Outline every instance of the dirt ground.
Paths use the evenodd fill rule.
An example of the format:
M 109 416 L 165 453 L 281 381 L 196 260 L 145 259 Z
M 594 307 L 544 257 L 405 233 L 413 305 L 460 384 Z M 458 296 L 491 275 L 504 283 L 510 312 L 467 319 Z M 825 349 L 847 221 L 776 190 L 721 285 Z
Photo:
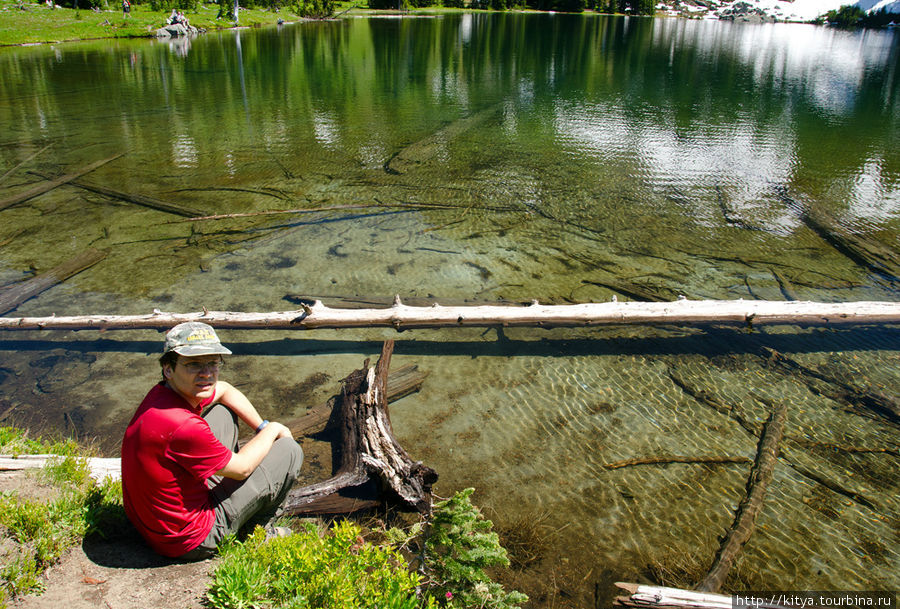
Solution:
M 66 552 L 58 563 L 46 571 L 42 579 L 45 585 L 44 593 L 24 596 L 8 602 L 9 607 L 19 609 L 202 609 L 209 574 L 216 565 L 216 558 L 190 564 L 174 563 L 155 554 L 135 532 L 110 540 L 90 539 Z M 13 491 L 22 496 L 44 499 L 51 498 L 54 489 L 37 483 L 34 477 L 20 472 L 0 474 L 0 492 Z
M 98 608 L 121 609 L 144 609 L 148 608 L 169 609 L 201 609 L 209 574 L 214 565 L 214 559 L 192 564 L 178 564 L 165 561 L 156 556 L 139 539 L 134 542 L 88 543 L 71 549 L 58 564 L 47 571 L 44 578 L 46 589 L 39 595 L 29 595 L 11 602 L 9 607 L 27 609 L 93 609 Z

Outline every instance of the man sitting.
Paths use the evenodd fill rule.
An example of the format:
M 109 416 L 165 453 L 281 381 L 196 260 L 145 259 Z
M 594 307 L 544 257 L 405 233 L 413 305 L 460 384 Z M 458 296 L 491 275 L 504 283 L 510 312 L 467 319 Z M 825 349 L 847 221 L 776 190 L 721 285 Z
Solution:
M 246 524 L 266 524 L 274 515 L 300 471 L 304 454 L 285 425 L 263 420 L 246 396 L 232 385 L 217 379 L 223 356 L 230 354 L 209 325 L 195 321 L 177 325 L 167 333 L 161 364 L 163 379 L 146 395 L 126 429 L 122 444 L 122 479 L 124 510 L 133 524 L 156 553 L 185 560 L 198 560 L 211 556 L 225 536 L 236 532 Z M 242 448 L 238 447 L 238 418 L 257 432 Z

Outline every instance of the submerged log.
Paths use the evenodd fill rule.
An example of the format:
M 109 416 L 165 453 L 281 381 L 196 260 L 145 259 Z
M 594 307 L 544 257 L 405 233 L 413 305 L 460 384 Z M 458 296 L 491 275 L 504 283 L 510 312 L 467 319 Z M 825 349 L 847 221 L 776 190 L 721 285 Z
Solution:
M 786 403 L 782 402 L 765 424 L 757 449 L 757 458 L 747 483 L 747 494 L 738 507 L 733 525 L 724 538 L 710 570 L 698 587 L 700 591 L 717 592 L 721 587 L 734 562 L 755 528 L 756 519 L 762 508 L 768 484 L 772 480 L 780 443 L 782 438 L 787 409 Z
M 39 155 L 52 146 L 50 145 L 46 145 L 38 151 L 29 156 L 18 164 L 10 169 L 2 175 L 0 175 L 0 181 L 2 181 L 17 170 Z
M 900 302 L 868 302 L 824 303 L 804 301 L 700 301 L 682 300 L 661 303 L 619 302 L 554 305 L 503 306 L 498 305 L 445 307 L 437 305 L 426 307 L 405 306 L 397 297 L 392 307 L 377 309 L 346 309 L 330 308 L 318 301 L 299 310 L 263 313 L 204 311 L 184 314 L 155 311 L 147 315 L 101 315 L 0 318 L 0 330 L 64 329 L 69 330 L 104 329 L 167 329 L 181 322 L 201 321 L 219 328 L 246 329 L 295 329 L 300 330 L 334 328 L 391 327 L 397 330 L 420 328 L 533 326 L 541 328 L 627 324 L 688 324 L 729 323 L 742 325 L 772 323 L 829 325 L 861 323 L 900 323 Z
M 775 189 L 778 196 L 791 208 L 796 212 L 803 223 L 836 250 L 860 266 L 892 280 L 900 278 L 900 265 L 896 251 L 873 239 L 870 239 L 842 228 L 839 221 L 821 207 L 813 205 L 802 205 L 789 196 L 787 189 L 782 186 Z
M 106 257 L 106 253 L 95 249 L 89 248 L 73 258 L 44 273 L 22 282 L 5 287 L 0 293 L 0 316 L 16 308 L 24 302 L 55 285 L 64 281 L 70 277 L 94 265 Z
M 607 469 L 616 469 L 638 465 L 653 464 L 664 464 L 679 463 L 692 464 L 696 463 L 709 464 L 723 464 L 746 463 L 752 462 L 749 458 L 741 456 L 686 456 L 676 455 L 674 456 L 667 456 L 638 458 L 625 460 L 604 464 L 603 467 Z
M 0 210 L 26 201 L 30 199 L 50 191 L 62 185 L 75 180 L 122 156 L 125 153 L 120 153 L 96 162 L 82 168 L 73 173 L 64 175 L 52 180 L 44 182 L 26 191 L 14 196 L 0 201 Z
M 895 424 L 900 424 L 900 398 L 870 389 L 861 389 L 823 372 L 805 366 L 774 349 L 764 347 L 762 351 L 769 366 L 778 369 L 792 376 L 797 374 L 806 379 L 815 379 L 822 382 L 814 385 L 807 380 L 807 386 L 815 393 L 844 404 L 853 408 L 858 412 L 861 407 Z
M 430 135 L 404 148 L 392 156 L 384 165 L 385 172 L 395 174 L 402 174 L 431 159 L 438 153 L 440 146 L 467 131 L 485 122 L 499 112 L 501 105 L 496 105 L 489 108 L 455 121 Z
M 92 192 L 111 198 L 132 203 L 136 205 L 141 206 L 184 217 L 191 218 L 198 216 L 203 216 L 205 212 L 164 201 L 143 195 L 123 192 L 110 188 L 89 183 L 77 179 L 71 181 L 71 185 Z M 45 178 L 48 177 L 41 174 L 35 174 Z
M 393 349 L 393 341 L 386 341 L 377 364 L 370 368 L 367 360 L 363 368 L 352 373 L 345 379 L 337 406 L 341 430 L 341 463 L 335 476 L 323 482 L 290 491 L 283 505 L 284 515 L 335 513 L 347 513 L 372 505 L 374 500 L 366 491 L 374 486 L 379 490 L 386 490 L 404 506 L 426 514 L 431 509 L 431 487 L 438 477 L 435 471 L 419 462 L 414 462 L 394 437 L 387 406 L 386 394 L 387 376 Z

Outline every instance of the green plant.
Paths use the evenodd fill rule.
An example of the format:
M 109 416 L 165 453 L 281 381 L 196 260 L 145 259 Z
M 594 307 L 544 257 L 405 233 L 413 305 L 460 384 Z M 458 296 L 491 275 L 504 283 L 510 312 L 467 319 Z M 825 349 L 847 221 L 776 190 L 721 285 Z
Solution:
M 68 486 L 76 488 L 84 488 L 91 484 L 90 475 L 90 470 L 87 459 L 67 455 L 51 458 L 40 471 L 40 476 L 52 484 L 59 486 Z
M 475 489 L 468 488 L 435 505 L 425 544 L 425 570 L 430 576 L 430 585 L 433 595 L 448 599 L 450 606 L 464 608 L 510 609 L 528 601 L 528 596 L 516 591 L 507 592 L 486 573 L 485 569 L 494 566 L 510 566 L 506 551 L 500 544 L 498 535 L 492 531 L 493 523 L 484 518 L 478 508 L 472 505 L 470 498 Z
M 4 599 L 7 595 L 11 597 L 41 591 L 43 587 L 39 578 L 41 570 L 32 556 L 18 556 L 0 569 L 0 581 L 3 585 L 0 589 L 0 607 L 5 607 Z
M 368 543 L 363 539 L 360 527 L 344 520 L 335 525 L 327 535 L 320 536 L 315 526 L 309 525 L 295 535 L 267 540 L 263 529 L 257 528 L 244 542 L 230 541 L 221 548 L 222 561 L 214 572 L 206 597 L 211 605 L 223 609 L 235 609 L 260 606 L 275 606 L 296 609 L 323 607 L 405 609 L 435 606 L 433 599 L 425 599 L 423 606 L 415 594 L 420 579 L 408 570 L 402 556 L 392 548 Z
M 84 501 L 83 516 L 85 524 L 85 536 L 97 535 L 106 539 L 122 537 L 133 531 L 125 513 L 123 505 L 121 481 L 106 478 L 98 485 L 92 485 L 87 491 Z
M 15 457 L 24 454 L 38 454 L 45 453 L 61 455 L 76 455 L 81 450 L 77 443 L 71 439 L 51 442 L 39 439 L 30 439 L 27 431 L 11 427 L 0 427 L 0 453 L 11 455 Z
M 26 433 L 12 428 L 0 428 L 0 449 L 18 454 L 27 453 L 63 453 L 54 458 L 36 475 L 56 488 L 57 494 L 47 502 L 22 498 L 14 493 L 0 493 L 0 528 L 4 537 L 15 543 L 4 549 L 3 565 L 0 569 L 0 609 L 5 606 L 5 599 L 40 590 L 40 574 L 58 559 L 63 552 L 91 532 L 95 532 L 115 521 L 109 514 L 118 512 L 124 522 L 124 512 L 121 506 L 121 484 L 107 480 L 98 487 L 90 477 L 86 458 L 74 456 L 79 452 L 77 444 L 70 440 L 53 443 L 29 439 Z

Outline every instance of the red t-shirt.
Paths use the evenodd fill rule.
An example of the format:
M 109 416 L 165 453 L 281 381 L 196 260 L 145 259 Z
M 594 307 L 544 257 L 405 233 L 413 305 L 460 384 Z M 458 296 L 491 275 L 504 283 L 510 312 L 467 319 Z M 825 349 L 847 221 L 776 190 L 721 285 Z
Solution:
M 121 453 L 123 498 L 124 508 L 130 520 L 155 551 L 166 556 L 177 557 L 199 546 L 212 528 L 215 516 L 206 480 L 229 462 L 233 452 L 215 438 L 208 424 L 199 414 L 215 397 L 205 401 L 195 410 L 179 395 L 161 382 L 152 388 L 140 405 L 125 432 Z

